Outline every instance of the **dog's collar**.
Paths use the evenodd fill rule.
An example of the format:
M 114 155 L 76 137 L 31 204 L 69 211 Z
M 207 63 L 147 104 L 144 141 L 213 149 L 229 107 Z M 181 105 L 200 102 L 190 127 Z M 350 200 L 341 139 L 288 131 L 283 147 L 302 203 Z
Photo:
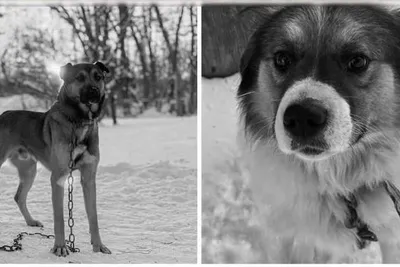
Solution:
M 354 194 L 351 194 L 347 197 L 343 197 L 343 199 L 346 204 L 348 212 L 348 216 L 346 222 L 345 220 L 345 225 L 348 229 L 352 229 L 356 228 L 357 232 L 357 245 L 359 249 L 364 249 L 370 242 L 374 242 L 378 241 L 377 236 L 369 229 L 368 225 L 359 218 L 356 208 L 357 208 L 358 204 L 357 200 Z
M 361 249 L 365 248 L 371 241 L 374 242 L 378 241 L 377 236 L 369 228 L 367 224 L 360 219 L 357 213 L 356 209 L 358 205 L 357 199 L 354 194 L 351 194 L 347 197 L 342 197 L 346 204 L 348 211 L 348 216 L 345 225 L 348 229 L 356 228 L 358 237 L 357 242 L 358 247 Z M 384 181 L 383 186 L 391 199 L 397 212 L 400 218 L 400 190 L 394 185 L 389 181 Z
M 400 190 L 390 182 L 389 181 L 385 181 L 384 184 L 384 186 L 388 194 L 393 202 L 395 208 L 399 216 L 400 216 Z
M 68 112 L 67 113 L 65 109 L 64 111 L 64 115 L 69 122 L 77 127 L 92 126 L 96 124 L 97 120 L 94 118 L 82 118 L 78 116 L 75 116 L 76 112 L 75 114 L 74 111 L 70 109 L 69 111 L 72 111 L 72 114 Z
M 66 98 L 64 103 L 66 105 L 62 105 L 60 101 L 57 101 L 54 105 L 56 106 L 69 122 L 77 126 L 89 126 L 94 125 L 97 121 L 97 119 L 91 111 L 88 111 L 92 114 L 87 116 L 80 111 L 78 106 L 75 108 L 71 106 L 71 105 L 75 104 L 69 100 L 71 99 Z
M 75 125 L 79 127 L 79 126 L 83 127 L 84 126 L 91 126 L 95 125 L 96 121 L 97 120 L 93 119 L 91 120 L 87 120 L 76 122 L 71 122 Z

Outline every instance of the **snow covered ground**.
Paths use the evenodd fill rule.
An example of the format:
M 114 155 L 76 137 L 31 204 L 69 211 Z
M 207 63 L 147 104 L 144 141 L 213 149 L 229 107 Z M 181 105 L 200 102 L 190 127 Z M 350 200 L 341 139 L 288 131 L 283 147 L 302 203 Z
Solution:
M 202 263 L 269 263 L 269 258 L 276 250 L 276 243 L 275 236 L 262 226 L 258 220 L 257 211 L 252 201 L 250 192 L 243 174 L 236 146 L 236 107 L 235 92 L 240 80 L 239 74 L 225 79 L 207 79 L 203 78 L 202 83 L 202 209 Z M 374 244 L 368 249 L 364 250 L 353 257 L 349 262 L 366 263 L 375 263 L 380 262 L 380 254 L 378 245 Z
M 74 209 L 76 245 L 82 251 L 63 258 L 58 258 L 50 253 L 54 240 L 37 237 L 23 237 L 23 251 L 9 253 L 0 251 L 0 263 L 156 263 L 196 263 L 197 245 L 197 193 L 196 164 L 197 160 L 196 137 L 196 117 L 176 118 L 177 117 L 157 118 L 151 117 L 119 120 L 119 126 L 111 126 L 111 120 L 103 120 L 100 126 L 100 141 L 101 159 L 97 179 L 99 224 L 102 241 L 114 254 L 106 255 L 92 252 L 88 225 L 79 178 L 79 172 L 75 173 L 74 196 Z M 17 171 L 6 163 L 0 170 L 0 245 L 10 244 L 17 234 L 23 231 L 53 234 L 53 219 L 51 199 L 50 174 L 44 167 L 39 168 L 35 182 L 28 196 L 28 206 L 34 218 L 40 220 L 44 225 L 44 229 L 28 227 L 13 200 L 18 184 Z M 68 214 L 65 208 L 65 219 Z

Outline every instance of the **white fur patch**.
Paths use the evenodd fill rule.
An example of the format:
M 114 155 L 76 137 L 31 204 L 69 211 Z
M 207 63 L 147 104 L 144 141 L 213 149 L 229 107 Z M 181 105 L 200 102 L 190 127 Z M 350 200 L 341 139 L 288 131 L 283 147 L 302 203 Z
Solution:
M 85 145 L 79 145 L 76 147 L 75 148 L 72 153 L 72 157 L 73 161 L 75 161 L 77 157 L 85 152 L 87 148 Z
M 288 38 L 292 40 L 296 40 L 303 37 L 304 33 L 303 29 L 297 22 L 289 21 L 284 25 L 284 27 Z
M 65 175 L 61 177 L 57 180 L 57 185 L 63 188 L 64 188 L 67 178 L 67 175 Z
M 78 165 L 83 163 L 88 164 L 94 163 L 96 159 L 96 157 L 90 154 L 87 150 L 87 146 L 85 145 L 78 145 L 74 150 L 72 154 L 72 157 L 74 161 L 75 161 L 78 156 L 82 155 L 82 157 L 77 164 Z
M 27 161 L 28 160 L 32 160 L 36 162 L 37 162 L 37 159 L 34 157 L 35 156 L 26 151 L 22 152 L 24 153 L 18 153 L 18 159 L 21 160 Z
M 324 8 L 321 6 L 315 6 L 314 9 L 315 13 L 314 11 L 316 22 L 317 27 L 318 25 L 318 36 L 319 36 L 321 32 L 324 25 L 325 20 L 324 19 Z
M 286 154 L 294 154 L 299 157 L 306 160 L 319 160 L 324 159 L 332 155 L 343 151 L 349 147 L 353 127 L 350 115 L 350 107 L 346 101 L 338 94 L 334 88 L 327 84 L 316 81 L 310 78 L 308 78 L 297 82 L 291 87 L 287 91 L 281 101 L 276 116 L 275 131 L 279 149 Z M 307 156 L 291 149 L 291 145 L 292 139 L 286 132 L 284 128 L 283 119 L 284 113 L 289 105 L 306 98 L 311 98 L 320 101 L 327 110 L 328 110 L 329 116 L 328 124 L 325 130 L 324 139 L 329 146 L 329 150 L 315 157 L 310 158 Z
M 89 126 L 83 126 L 79 128 L 76 134 L 78 135 L 77 137 L 78 143 L 82 142 L 86 136 L 87 133 L 89 129 Z M 86 146 L 82 145 L 80 145 L 74 148 L 79 150 L 83 148 L 81 147 L 85 147 L 86 150 Z
M 346 164 L 353 159 L 348 157 L 334 164 L 335 159 L 306 164 L 306 168 L 301 167 L 300 161 L 291 156 L 285 155 L 278 149 L 274 139 L 269 142 L 252 143 L 245 139 L 243 132 L 244 127 L 239 121 L 240 130 L 238 134 L 238 143 L 241 149 L 245 170 L 243 170 L 244 175 L 248 175 L 253 199 L 257 205 L 259 214 L 265 229 L 281 238 L 296 238 L 301 248 L 307 243 L 320 250 L 329 252 L 332 256 L 336 255 L 339 259 L 356 251 L 356 230 L 347 228 L 343 225 L 347 218 L 346 207 L 338 195 L 351 191 L 363 184 L 373 183 L 374 184 L 386 176 L 384 172 L 387 168 L 381 160 L 368 159 L 367 169 L 361 168 L 350 176 L 346 176 Z M 372 231 L 377 234 L 380 242 L 387 242 L 387 240 L 396 240 L 400 235 L 400 220 L 389 197 L 382 189 L 372 192 L 358 195 L 359 207 L 357 211 L 361 219 L 367 223 Z M 390 158 L 395 162 L 399 162 L 400 154 L 395 158 Z M 400 166 L 392 172 L 398 173 Z M 277 240 L 276 247 L 281 246 Z

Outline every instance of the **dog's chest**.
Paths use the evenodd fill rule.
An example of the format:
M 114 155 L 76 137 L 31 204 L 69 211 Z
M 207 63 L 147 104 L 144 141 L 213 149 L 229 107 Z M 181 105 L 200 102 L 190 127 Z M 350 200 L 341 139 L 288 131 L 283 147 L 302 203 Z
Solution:
M 84 142 L 90 134 L 90 130 L 91 130 L 89 125 L 85 125 L 80 127 L 75 130 L 75 140 L 76 144 L 80 144 Z

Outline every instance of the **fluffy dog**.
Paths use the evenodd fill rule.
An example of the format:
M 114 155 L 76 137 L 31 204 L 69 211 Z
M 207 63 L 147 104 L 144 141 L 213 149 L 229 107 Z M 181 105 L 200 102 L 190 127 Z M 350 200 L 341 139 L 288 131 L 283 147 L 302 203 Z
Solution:
M 280 262 L 335 262 L 374 241 L 378 241 L 381 249 L 383 262 L 400 262 L 400 219 L 396 206 L 399 202 L 400 174 L 400 19 L 398 11 L 381 6 L 359 5 L 310 5 L 306 6 L 283 6 L 264 9 L 265 18 L 251 38 L 241 61 L 241 83 L 238 90 L 238 97 L 240 108 L 240 135 L 244 151 L 244 157 L 248 165 L 253 196 L 265 223 L 281 238 L 286 258 L 276 260 Z M 297 248 L 310 248 L 307 253 L 296 253 Z
M 105 94 L 104 74 L 110 70 L 100 61 L 93 64 L 79 64 L 73 65 L 69 63 L 60 69 L 60 77 L 64 82 L 58 94 L 57 100 L 46 113 L 25 111 L 6 111 L 0 117 L 0 167 L 8 158 L 18 170 L 20 182 L 15 198 L 21 212 L 29 226 L 44 226 L 38 221 L 33 219 L 26 206 L 27 195 L 34 181 L 38 161 L 51 171 L 52 201 L 53 205 L 55 242 L 52 251 L 56 256 L 65 256 L 69 254 L 65 241 L 63 208 L 64 186 L 67 175 L 70 171 L 70 163 L 73 162 L 73 169 L 79 169 L 81 173 L 81 180 L 84 196 L 85 206 L 89 222 L 93 251 L 110 254 L 110 250 L 102 243 L 99 232 L 96 203 L 96 173 L 99 160 L 99 145 L 98 130 L 96 119 L 100 114 L 104 100 Z

